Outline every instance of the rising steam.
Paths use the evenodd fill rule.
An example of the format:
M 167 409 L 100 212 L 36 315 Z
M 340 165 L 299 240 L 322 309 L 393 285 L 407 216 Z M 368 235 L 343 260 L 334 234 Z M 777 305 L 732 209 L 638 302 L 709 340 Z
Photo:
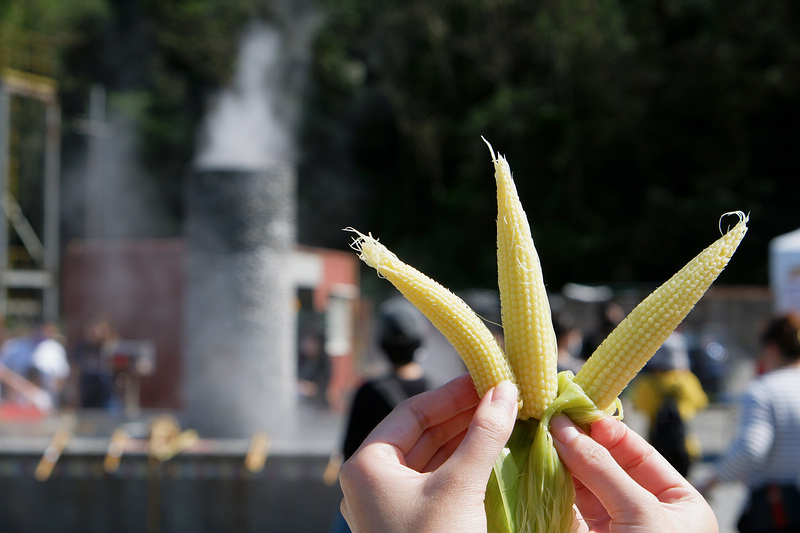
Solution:
M 212 99 L 209 112 L 202 127 L 196 166 L 201 169 L 219 169 L 244 170 L 263 167 L 273 162 L 294 162 L 296 158 L 295 136 L 300 110 L 302 88 L 304 81 L 311 31 L 287 32 L 262 22 L 252 22 L 243 34 L 234 78 L 230 87 L 224 89 Z

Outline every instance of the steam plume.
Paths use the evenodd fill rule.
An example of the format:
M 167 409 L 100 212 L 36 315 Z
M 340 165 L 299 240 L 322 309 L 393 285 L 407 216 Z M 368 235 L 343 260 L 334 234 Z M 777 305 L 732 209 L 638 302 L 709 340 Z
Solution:
M 296 159 L 295 131 L 299 118 L 301 94 L 306 70 L 304 65 L 308 60 L 308 43 L 311 31 L 287 32 L 262 22 L 252 22 L 246 30 L 242 38 L 239 57 L 232 85 L 219 93 L 212 100 L 209 114 L 203 123 L 196 166 L 201 169 L 220 168 L 243 170 L 262 167 L 276 161 L 293 163 Z

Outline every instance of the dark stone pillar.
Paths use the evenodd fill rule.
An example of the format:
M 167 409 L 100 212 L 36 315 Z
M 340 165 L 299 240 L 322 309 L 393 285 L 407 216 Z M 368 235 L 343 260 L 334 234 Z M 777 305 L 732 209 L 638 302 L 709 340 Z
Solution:
M 198 430 L 203 437 L 246 437 L 256 430 L 265 430 L 273 435 L 283 431 L 294 418 L 296 403 L 296 344 L 294 304 L 295 297 L 289 261 L 295 243 L 296 213 L 295 171 L 288 165 L 275 165 L 268 168 L 254 171 L 198 170 L 191 177 L 187 192 L 185 237 L 187 246 L 184 339 L 184 388 L 186 424 Z

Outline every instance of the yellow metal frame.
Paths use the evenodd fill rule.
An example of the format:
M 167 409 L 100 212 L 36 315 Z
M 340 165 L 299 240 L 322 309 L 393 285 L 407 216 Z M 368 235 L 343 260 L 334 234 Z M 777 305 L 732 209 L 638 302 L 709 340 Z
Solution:
M 7 67 L 2 69 L 2 81 L 9 92 L 17 95 L 24 96 L 48 102 L 55 101 L 58 89 L 58 84 L 55 79 Z
M 60 112 L 58 97 L 59 86 L 55 78 L 58 64 L 54 39 L 49 36 L 0 22 L 0 125 L 0 200 L 3 219 L 0 223 L 0 281 L 0 314 L 8 314 L 11 310 L 8 289 L 24 287 L 44 290 L 42 310 L 49 320 L 54 319 L 58 314 L 57 289 L 53 279 L 58 267 L 58 232 L 57 225 L 58 215 Z M 45 194 L 45 218 L 42 238 L 35 234 L 15 200 L 12 187 L 16 173 L 10 148 L 16 126 L 10 106 L 13 97 L 35 100 L 43 103 L 46 109 L 45 168 L 43 175 Z M 10 248 L 6 233 L 10 223 L 19 234 L 30 257 L 36 264 L 34 269 L 10 270 L 9 258 L 22 251 Z

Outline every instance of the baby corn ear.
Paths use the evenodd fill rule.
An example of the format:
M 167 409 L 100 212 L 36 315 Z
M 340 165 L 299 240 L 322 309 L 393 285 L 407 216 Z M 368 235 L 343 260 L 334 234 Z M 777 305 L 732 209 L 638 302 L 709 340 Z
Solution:
M 370 235 L 365 235 L 353 229 L 347 228 L 358 235 L 351 245 L 363 261 L 392 283 L 414 306 L 422 312 L 453 346 L 464 362 L 472 378 L 477 391 L 482 396 L 500 381 L 505 380 L 518 383 L 499 345 L 486 325 L 464 301 L 430 278 L 400 260 L 381 243 Z
M 578 372 L 574 380 L 596 404 L 599 409 L 606 409 L 635 376 L 691 310 L 726 266 L 746 233 L 748 218 L 743 212 L 736 212 L 740 219 L 737 225 L 697 256 L 637 306 L 601 344 Z
M 505 352 L 518 380 L 524 404 L 520 419 L 534 418 L 539 420 L 557 394 L 557 347 L 551 312 L 538 254 L 534 245 L 528 220 L 518 196 L 508 163 L 504 157 L 495 154 L 490 144 L 484 139 L 490 150 L 495 168 L 498 212 L 497 223 L 497 244 L 498 284 L 500 293 Z

